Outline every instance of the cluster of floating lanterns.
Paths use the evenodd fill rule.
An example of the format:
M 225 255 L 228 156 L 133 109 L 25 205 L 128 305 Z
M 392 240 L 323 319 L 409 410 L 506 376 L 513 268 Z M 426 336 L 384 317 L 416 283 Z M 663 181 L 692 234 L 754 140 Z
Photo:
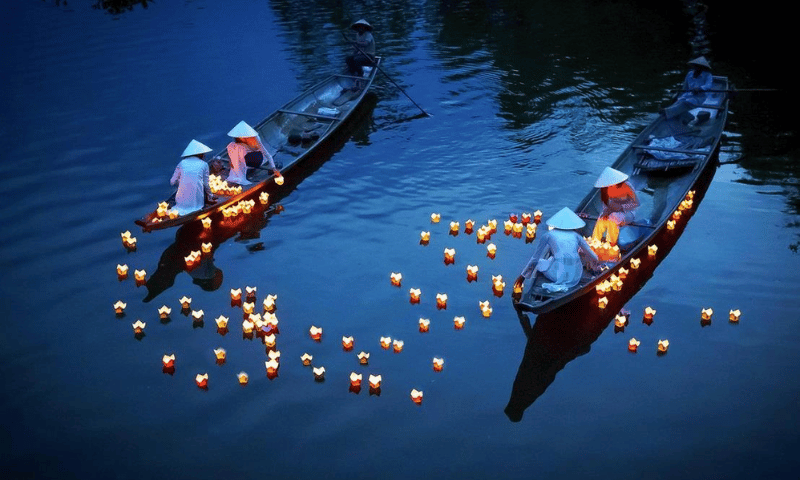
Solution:
M 211 174 L 209 177 L 209 185 L 213 194 L 224 196 L 234 196 L 242 193 L 242 187 L 237 185 L 231 185 L 219 175 Z
M 256 204 L 255 200 L 249 199 L 247 200 L 241 200 L 238 202 L 227 207 L 222 209 L 222 213 L 224 218 L 232 218 L 244 214 L 246 215 L 251 213 Z

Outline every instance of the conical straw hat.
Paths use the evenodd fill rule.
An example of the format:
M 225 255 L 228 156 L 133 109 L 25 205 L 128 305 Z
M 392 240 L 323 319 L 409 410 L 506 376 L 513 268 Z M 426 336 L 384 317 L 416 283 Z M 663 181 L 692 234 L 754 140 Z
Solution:
M 551 227 L 564 230 L 571 230 L 581 228 L 585 226 L 585 222 L 570 209 L 566 207 L 564 207 L 546 221 L 546 224 Z
M 211 149 L 207 146 L 193 139 L 188 145 L 183 152 L 181 156 L 183 158 L 190 156 L 211 152 Z
M 703 56 L 701 56 L 686 62 L 690 65 L 695 65 L 700 66 L 706 68 L 710 70 L 711 68 L 710 64 L 707 59 Z
M 367 30 L 372 31 L 373 27 L 365 20 L 364 19 L 360 19 L 351 25 L 351 29 L 355 29 L 356 27 L 361 26 L 365 27 Z
M 255 137 L 259 134 L 249 125 L 245 121 L 240 121 L 233 129 L 228 132 L 228 136 L 236 138 L 240 138 Z
M 597 188 L 601 188 L 610 186 L 618 184 L 628 179 L 628 175 L 624 173 L 614 169 L 610 167 L 606 167 L 596 181 L 594 185 Z

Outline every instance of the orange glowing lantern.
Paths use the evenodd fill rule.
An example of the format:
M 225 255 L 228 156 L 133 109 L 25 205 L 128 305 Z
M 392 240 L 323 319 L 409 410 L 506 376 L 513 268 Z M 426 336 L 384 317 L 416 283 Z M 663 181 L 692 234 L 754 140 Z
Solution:
M 635 338 L 631 338 L 628 345 L 628 351 L 636 353 L 641 342 Z
M 632 258 L 630 261 L 630 268 L 635 270 L 638 269 L 641 263 L 641 260 L 637 258 Z
M 321 327 L 317 327 L 313 325 L 312 325 L 309 330 L 310 337 L 314 340 L 316 341 L 320 341 L 322 336 L 323 330 Z
M 672 214 L 671 218 L 676 221 L 680 219 L 681 215 L 682 214 L 680 210 L 675 210 Z
M 454 263 L 455 251 L 455 249 L 451 248 L 445 248 L 444 251 L 444 260 L 445 264 L 450 264 Z
M 540 210 L 536 210 L 533 215 L 534 215 L 534 221 L 537 225 L 538 224 L 542 221 L 541 220 L 543 214 Z
M 491 219 L 487 221 L 487 225 L 486 226 L 491 235 L 497 232 L 497 228 L 498 222 L 496 219 Z
M 624 328 L 627 324 L 628 320 L 626 316 L 621 314 L 617 314 L 615 318 L 615 326 L 619 328 Z
M 420 302 L 421 290 L 412 288 L 409 290 L 410 296 L 410 303 L 418 303 Z
M 126 309 L 126 303 L 125 303 L 120 300 L 116 302 L 113 306 L 116 314 L 121 316 L 124 312 L 125 307 Z
M 428 231 L 421 231 L 420 234 L 420 243 L 424 245 L 427 245 L 430 239 L 430 232 Z
M 460 223 L 456 221 L 452 221 L 451 223 L 450 221 L 450 233 L 453 234 L 457 234 L 459 231 L 460 227 Z
M 245 316 L 253 314 L 255 306 L 254 302 L 246 302 L 242 304 L 242 309 Z
M 224 363 L 226 359 L 226 350 L 223 348 L 217 348 L 213 350 L 217 361 L 217 363 Z
M 216 324 L 219 329 L 223 329 L 227 328 L 227 325 L 229 320 L 227 317 L 220 315 L 215 320 Z
M 675 220 L 668 220 L 666 225 L 668 230 L 674 230 L 676 224 Z
M 202 310 L 191 311 L 191 316 L 193 317 L 193 321 L 196 323 L 202 322 L 204 319 L 204 311 Z
M 207 254 L 211 252 L 213 244 L 209 242 L 205 242 L 201 244 L 201 250 L 203 254 Z
M 382 348 L 385 349 L 389 349 L 392 343 L 392 339 L 389 337 L 380 337 L 380 343 Z
M 274 179 L 275 183 L 280 186 L 284 184 L 284 177 L 281 175 L 277 175 L 279 176 L 275 176 Z
M 421 404 L 423 399 L 423 392 L 415 389 L 412 389 L 410 395 L 413 402 L 417 404 Z
M 402 351 L 404 344 L 405 343 L 401 340 L 394 340 L 393 343 L 393 350 L 395 353 L 399 353 Z
M 738 322 L 741 314 L 741 311 L 738 309 L 734 310 L 730 310 L 729 315 L 729 321 L 734 323 Z
M 437 309 L 446 309 L 447 307 L 447 298 L 448 300 L 447 294 L 441 293 L 437 293 L 436 297 L 437 305 Z
M 518 217 L 516 213 L 510 213 L 509 216 L 509 220 L 510 220 L 512 224 L 517 222 L 518 221 Z
M 511 234 L 515 222 L 512 222 L 511 220 L 508 220 L 504 221 L 504 233 L 507 235 Z
M 492 277 L 492 288 L 495 294 L 495 295 L 502 296 L 503 291 L 506 284 L 503 280 L 502 275 L 493 276 Z
M 368 379 L 370 387 L 371 388 L 375 389 L 380 388 L 382 380 L 382 376 L 380 375 L 369 375 Z
M 247 385 L 249 381 L 249 377 L 248 374 L 242 371 L 237 374 L 237 378 L 240 385 Z
M 479 301 L 479 307 L 484 317 L 488 317 L 487 318 L 491 315 L 492 309 L 488 300 L 484 301 Z
M 241 287 L 236 289 L 231 289 L 230 292 L 230 296 L 232 301 L 240 301 L 242 297 L 242 291 Z
M 455 317 L 454 318 L 454 328 L 457 329 L 461 329 L 464 327 L 465 323 L 465 317 L 461 316 L 457 316 Z
M 647 320 L 652 320 L 655 314 L 656 314 L 656 310 L 648 306 L 644 310 L 644 319 Z
M 691 199 L 684 199 L 679 206 L 680 210 L 684 211 L 688 210 L 692 208 L 693 202 Z
M 711 320 L 711 319 L 713 315 L 713 309 L 711 308 L 704 308 L 702 309 L 701 310 L 701 318 L 704 320 Z
M 352 350 L 354 343 L 354 338 L 351 336 L 343 336 L 342 339 L 342 344 L 344 351 L 348 351 Z
M 257 287 L 253 287 L 247 286 L 245 288 L 246 301 L 254 303 L 255 302 L 257 291 Z
M 648 246 L 648 254 L 651 258 L 656 256 L 657 251 L 658 249 L 657 245 L 653 244 Z
M 625 267 L 620 267 L 618 271 L 618 275 L 620 280 L 622 280 L 626 279 L 629 272 L 629 270 L 624 268 Z
M 432 213 L 430 217 L 432 223 L 438 223 L 440 220 L 440 214 L 436 213 Z
M 278 362 L 280 361 L 281 353 L 279 350 L 272 350 L 268 352 L 268 355 L 269 359 Z
M 527 225 L 531 222 L 532 216 L 530 213 L 525 212 L 521 214 L 521 223 L 523 223 L 523 225 Z
M 604 296 L 598 299 L 598 307 L 601 309 L 605 309 L 609 302 L 608 298 L 605 296 Z
M 269 200 L 269 194 L 266 192 L 261 192 L 261 193 L 259 196 L 259 202 L 263 205 L 264 205 L 268 204 Z
M 247 320 L 243 320 L 242 327 L 244 335 L 245 334 L 252 334 L 255 327 L 254 323 L 252 321 L 245 319 Z
M 352 371 L 349 377 L 350 381 L 350 385 L 354 387 L 358 387 L 361 386 L 362 380 L 362 374 L 357 373 Z
M 253 323 L 255 327 L 260 329 L 264 324 L 264 323 L 260 314 L 252 313 L 247 316 L 247 319 Z
M 323 381 L 325 377 L 325 368 L 321 366 L 319 367 L 313 367 L 313 369 L 312 370 L 316 381 Z
M 665 353 L 668 351 L 669 345 L 669 341 L 665 339 L 666 340 L 659 340 L 658 343 L 658 352 L 661 353 Z
M 144 330 L 146 326 L 146 323 L 141 321 L 137 319 L 132 325 L 133 330 L 136 335 L 140 335 L 144 333 Z
M 302 364 L 305 366 L 310 366 L 313 359 L 313 356 L 307 353 L 304 353 L 301 357 Z
M 274 313 L 277 308 L 276 300 L 277 302 L 277 295 L 270 294 L 263 300 L 263 310 L 267 313 Z
M 362 351 L 357 356 L 358 360 L 361 365 L 368 365 L 369 361 L 369 358 L 370 354 Z
M 209 229 L 211 226 L 212 225 L 212 221 L 210 217 L 207 217 L 202 219 L 202 224 L 205 229 Z
M 184 296 L 178 301 L 181 303 L 182 309 L 187 310 L 189 310 L 191 305 L 192 299 L 189 297 Z
M 487 257 L 494 259 L 496 255 L 497 246 L 493 243 L 490 243 L 487 247 Z
M 611 285 L 609 281 L 605 280 L 597 283 L 595 287 L 596 293 L 599 295 L 603 295 L 611 290 Z
M 119 280 L 127 279 L 129 268 L 127 265 L 123 264 L 118 264 L 116 268 Z
M 432 361 L 433 369 L 434 371 L 438 372 L 442 371 L 444 365 L 444 361 L 443 358 L 434 357 Z
M 143 268 L 142 270 L 135 270 L 134 275 L 135 280 L 138 282 L 145 282 L 146 278 L 146 272 Z
M 469 234 L 472 233 L 475 224 L 474 220 L 470 219 L 469 219 L 465 221 L 465 233 Z
M 469 282 L 476 281 L 478 272 L 479 269 L 477 265 L 469 265 L 466 267 L 467 279 Z
M 536 235 L 537 230 L 537 226 L 535 223 L 531 223 L 526 226 L 526 237 L 530 239 L 534 239 Z
M 162 358 L 162 366 L 165 368 L 174 368 L 175 364 L 175 354 L 166 355 L 166 353 Z
M 516 223 L 513 225 L 512 232 L 512 236 L 515 238 L 521 238 L 522 232 L 524 227 L 522 223 Z
M 487 231 L 482 227 L 480 228 L 479 228 L 476 234 L 476 239 L 477 243 L 481 243 L 481 244 L 485 243 L 487 235 Z
M 424 333 L 429 331 L 430 321 L 429 319 L 421 318 L 419 320 L 419 331 L 420 333 Z
M 199 388 L 206 389 L 208 386 L 208 375 L 209 374 L 206 373 L 202 374 L 197 374 L 195 379 L 196 383 Z
M 169 319 L 171 312 L 171 308 L 165 305 L 163 305 L 158 311 L 160 319 L 165 320 Z
M 392 284 L 393 285 L 399 287 L 401 286 L 402 277 L 401 273 L 392 272 L 390 275 L 390 280 Z
M 280 363 L 275 360 L 271 359 L 265 362 L 266 372 L 268 376 L 274 378 L 277 374 L 280 367 Z
M 276 338 L 275 334 L 269 333 L 271 334 L 264 335 L 263 340 L 264 345 L 268 348 L 274 348 L 276 345 Z

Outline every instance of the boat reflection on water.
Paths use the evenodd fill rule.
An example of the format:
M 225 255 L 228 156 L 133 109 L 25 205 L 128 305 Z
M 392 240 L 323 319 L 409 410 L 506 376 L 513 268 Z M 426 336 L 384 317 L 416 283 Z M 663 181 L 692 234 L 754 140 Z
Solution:
M 533 324 L 523 311 L 517 310 L 521 326 L 527 338 L 525 351 L 512 387 L 511 397 L 504 411 L 512 422 L 520 422 L 525 410 L 539 398 L 553 381 L 558 372 L 574 359 L 589 352 L 592 344 L 606 328 L 629 300 L 643 287 L 663 258 L 669 253 L 700 203 L 715 173 L 717 161 L 716 155 L 707 169 L 698 178 L 694 185 L 694 208 L 683 214 L 688 217 L 672 230 L 665 227 L 657 233 L 653 243 L 659 247 L 656 257 L 649 257 L 645 251 L 640 257 L 640 268 L 630 269 L 620 291 L 614 291 L 601 295 L 594 292 L 584 295 L 561 307 L 538 316 Z M 598 306 L 598 299 L 603 295 L 609 300 L 604 309 Z
M 292 193 L 303 180 L 312 174 L 345 145 L 351 137 L 360 142 L 365 142 L 372 123 L 372 114 L 377 102 L 377 96 L 369 91 L 351 117 L 329 139 L 302 162 L 284 174 L 284 183 L 280 186 L 270 182 L 264 191 L 270 195 L 268 204 L 260 204 L 258 197 L 261 191 L 254 194 L 251 212 L 226 218 L 221 211 L 210 215 L 211 227 L 207 228 L 198 220 L 177 228 L 174 242 L 162 253 L 156 270 L 148 279 L 146 285 L 148 292 L 143 301 L 149 302 L 174 285 L 177 275 L 184 271 L 193 277 L 193 282 L 205 291 L 215 291 L 222 285 L 223 271 L 214 264 L 214 253 L 219 245 L 236 236 L 238 240 L 259 238 L 263 229 L 267 226 L 271 217 L 284 210 L 278 202 Z M 189 267 L 186 260 L 193 252 L 202 252 L 203 244 L 210 245 L 209 252 L 201 254 L 197 263 Z M 252 251 L 264 249 L 263 243 L 257 242 L 246 247 Z

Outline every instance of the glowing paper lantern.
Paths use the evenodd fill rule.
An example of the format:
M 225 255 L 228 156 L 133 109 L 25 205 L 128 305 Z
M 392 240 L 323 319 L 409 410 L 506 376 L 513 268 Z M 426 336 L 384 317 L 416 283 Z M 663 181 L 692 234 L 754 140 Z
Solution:
M 469 234 L 472 233 L 475 224 L 474 220 L 470 219 L 469 219 L 465 221 L 465 233 Z
M 313 369 L 312 370 L 316 381 L 323 381 L 325 376 L 325 368 L 321 366 L 319 367 L 313 367 Z
M 455 251 L 455 249 L 451 248 L 445 248 L 444 251 L 444 260 L 445 264 L 450 264 L 454 263 Z
M 447 298 L 448 300 L 447 294 L 441 293 L 437 293 L 436 298 L 437 304 L 437 308 L 440 309 L 446 309 L 447 307 Z
M 423 399 L 423 392 L 415 389 L 412 389 L 410 395 L 413 402 L 417 404 L 421 404 Z
M 648 306 L 644 310 L 644 319 L 648 320 L 652 320 L 655 314 L 656 314 L 656 310 Z
M 369 375 L 368 379 L 370 387 L 371 388 L 375 389 L 380 388 L 382 381 L 382 376 L 380 375 Z
M 603 280 L 605 281 L 599 282 L 595 285 L 596 292 L 599 295 L 603 295 L 611 290 L 611 283 L 607 280 Z
M 201 220 L 202 224 L 205 229 L 209 229 L 210 228 L 212 224 L 212 220 L 210 217 L 206 217 Z
M 246 286 L 245 289 L 246 298 L 248 302 L 250 302 L 254 303 L 254 302 L 256 298 L 257 291 L 257 287 L 254 287 Z
M 738 322 L 741 314 L 741 310 L 735 309 L 737 310 L 730 310 L 729 315 L 729 321 L 732 322 Z
M 360 374 L 356 372 L 351 372 L 349 379 L 350 379 L 350 385 L 354 387 L 358 387 L 361 386 L 362 380 L 362 374 Z
M 529 224 L 532 218 L 532 217 L 531 213 L 528 213 L 526 212 L 521 214 L 521 222 L 525 225 Z M 541 213 L 540 216 L 541 218 Z
M 184 296 L 178 301 L 181 303 L 182 309 L 187 310 L 189 310 L 191 305 L 192 299 L 189 297 Z
M 281 356 L 281 352 L 277 350 L 272 350 L 268 352 L 268 357 L 272 360 L 279 362 Z
M 409 290 L 410 298 L 410 303 L 418 303 L 420 302 L 421 290 L 412 288 Z
M 250 315 L 254 313 L 254 302 L 244 302 L 242 306 L 243 311 L 244 315 Z
M 421 318 L 419 320 L 419 332 L 424 333 L 429 331 L 430 321 L 429 319 Z
M 459 222 L 455 221 L 451 222 L 450 223 L 450 233 L 453 234 L 457 234 L 460 228 L 460 226 Z
M 668 351 L 669 345 L 669 341 L 665 339 L 666 340 L 659 340 L 658 343 L 658 352 L 661 353 L 665 353 Z
M 476 234 L 476 239 L 477 243 L 483 244 L 486 240 L 487 234 L 486 230 L 482 227 L 480 228 L 479 228 Z
M 211 252 L 213 244 L 209 242 L 205 242 L 201 244 L 201 250 L 203 254 L 207 254 Z
M 534 222 L 538 225 L 541 221 L 542 216 L 543 214 L 544 213 L 539 210 L 536 210 L 533 215 L 534 215 Z
M 628 349 L 631 352 L 637 352 L 639 346 L 641 342 L 635 338 L 631 338 L 629 342 Z
M 268 334 L 263 337 L 263 341 L 264 345 L 268 348 L 274 348 L 276 345 L 276 336 L 273 334 Z
M 666 225 L 668 230 L 674 230 L 676 223 L 674 220 L 668 220 Z
M 496 255 L 497 246 L 493 243 L 491 243 L 487 245 L 487 256 L 492 259 L 494 259 Z
M 166 353 L 162 358 L 162 366 L 165 368 L 174 368 L 175 364 L 175 354 L 166 355 Z
M 277 374 L 280 367 L 280 363 L 278 361 L 270 359 L 272 360 L 265 361 L 265 366 L 267 375 L 274 378 Z M 324 368 L 323 373 L 324 375 Z
M 655 245 L 649 245 L 648 248 L 648 255 L 651 257 L 655 257 L 656 254 L 658 249 L 657 245 L 653 244 Z
M 243 372 L 239 372 L 237 375 L 238 382 L 242 385 L 247 385 L 249 381 L 249 377 L 247 373 Z
M 274 179 L 275 183 L 280 186 L 284 184 L 284 177 L 281 175 L 277 175 L 279 176 L 275 176 Z
M 512 222 L 511 220 L 508 220 L 504 221 L 504 233 L 507 235 L 511 234 L 515 222 Z
M 637 258 L 632 258 L 630 261 L 630 265 L 631 269 L 638 269 L 641 263 L 641 260 Z
M 402 351 L 404 344 L 405 343 L 401 340 L 394 340 L 393 343 L 393 349 L 395 353 L 399 353 Z
M 625 267 L 620 267 L 618 271 L 618 275 L 620 280 L 625 280 L 629 272 L 629 270 L 624 268 Z
M 135 270 L 134 274 L 135 276 L 135 280 L 138 282 L 144 282 L 146 279 L 146 272 L 143 268 L 142 270 Z
M 214 351 L 215 356 L 218 363 L 224 363 L 226 359 L 226 354 L 227 356 L 226 350 L 223 348 L 215 348 Z
M 199 388 L 206 389 L 208 386 L 208 375 L 209 374 L 206 373 L 202 374 L 197 374 L 195 379 L 196 383 Z
M 492 277 L 492 288 L 495 294 L 495 295 L 502 296 L 503 291 L 506 284 L 503 281 L 502 275 L 493 276 Z
M 263 205 L 264 205 L 268 204 L 269 200 L 269 194 L 266 192 L 261 192 L 261 193 L 259 196 L 259 202 Z
M 479 301 L 479 307 L 483 316 L 483 317 L 488 318 L 491 316 L 492 310 L 492 306 L 491 308 L 490 303 L 487 299 L 486 301 Z
M 392 272 L 390 275 L 390 280 L 393 286 L 401 286 L 402 277 L 401 273 Z
M 354 340 L 352 336 L 343 336 L 342 339 L 342 344 L 344 351 L 348 351 L 352 350 L 354 344 Z
M 321 327 L 317 327 L 312 325 L 309 330 L 310 337 L 314 340 L 316 341 L 320 341 L 322 336 L 323 330 Z
M 440 220 L 440 214 L 436 213 L 432 213 L 430 217 L 432 223 L 438 223 Z
M 169 319 L 171 312 L 171 308 L 165 305 L 162 306 L 162 307 L 158 309 L 158 311 L 160 319 L 165 320 Z
M 517 222 L 518 221 L 518 217 L 516 213 L 510 213 L 509 216 L 509 220 L 512 224 Z
M 380 343 L 382 348 L 385 349 L 389 349 L 392 343 L 392 339 L 389 337 L 380 337 Z
M 711 308 L 704 308 L 702 309 L 701 310 L 701 318 L 704 320 L 711 320 L 711 319 L 713 315 L 713 309 Z
M 123 302 L 121 300 L 116 302 L 113 306 L 116 314 L 118 315 L 122 315 L 123 314 L 127 304 Z
M 144 331 L 145 325 L 146 327 L 146 323 L 141 321 L 142 320 L 136 320 L 132 325 L 133 330 L 136 335 L 141 335 Z
M 242 324 L 242 329 L 244 334 L 252 334 L 255 327 L 254 323 L 249 320 L 244 320 Z
M 231 300 L 236 301 L 237 301 L 241 300 L 242 296 L 242 291 L 241 287 L 236 289 L 231 289 L 230 292 Z
M 432 362 L 433 368 L 434 371 L 438 372 L 442 371 L 444 365 L 444 361 L 443 358 L 434 357 Z
M 263 310 L 268 313 L 272 313 L 276 311 L 277 307 L 276 300 L 277 302 L 277 295 L 270 294 L 263 300 Z
M 127 265 L 123 264 L 118 264 L 116 268 L 119 280 L 127 279 L 129 268 Z
M 467 275 L 467 279 L 469 282 L 476 281 L 478 272 L 479 269 L 477 265 L 467 265 L 466 270 Z
M 609 302 L 608 298 L 604 296 L 598 299 L 598 307 L 601 309 L 605 309 Z
M 524 227 L 522 223 L 516 223 L 513 225 L 512 232 L 512 236 L 515 238 L 521 238 L 522 232 Z
M 219 329 L 223 329 L 227 328 L 228 321 L 229 321 L 228 317 L 227 317 L 220 315 L 215 320 L 216 324 Z
M 193 316 L 193 321 L 196 323 L 202 322 L 204 319 L 204 311 L 202 310 L 198 310 L 196 311 L 192 311 L 191 314 L 192 318 Z
M 358 360 L 361 365 L 368 365 L 369 361 L 369 358 L 370 354 L 362 351 L 357 356 Z
M 304 353 L 301 357 L 302 364 L 305 366 L 310 366 L 313 359 L 313 356 L 307 353 Z
M 430 239 L 430 232 L 428 231 L 421 231 L 420 234 L 420 244 L 427 245 Z
M 622 328 L 626 326 L 628 320 L 626 316 L 621 314 L 617 314 L 615 318 L 615 326 L 619 328 Z
M 671 216 L 672 220 L 676 220 L 675 221 L 679 220 L 682 214 L 680 210 L 675 210 L 672 214 Z
M 465 323 L 465 317 L 461 316 L 457 316 L 455 317 L 454 318 L 454 328 L 457 329 L 461 329 L 464 327 Z

